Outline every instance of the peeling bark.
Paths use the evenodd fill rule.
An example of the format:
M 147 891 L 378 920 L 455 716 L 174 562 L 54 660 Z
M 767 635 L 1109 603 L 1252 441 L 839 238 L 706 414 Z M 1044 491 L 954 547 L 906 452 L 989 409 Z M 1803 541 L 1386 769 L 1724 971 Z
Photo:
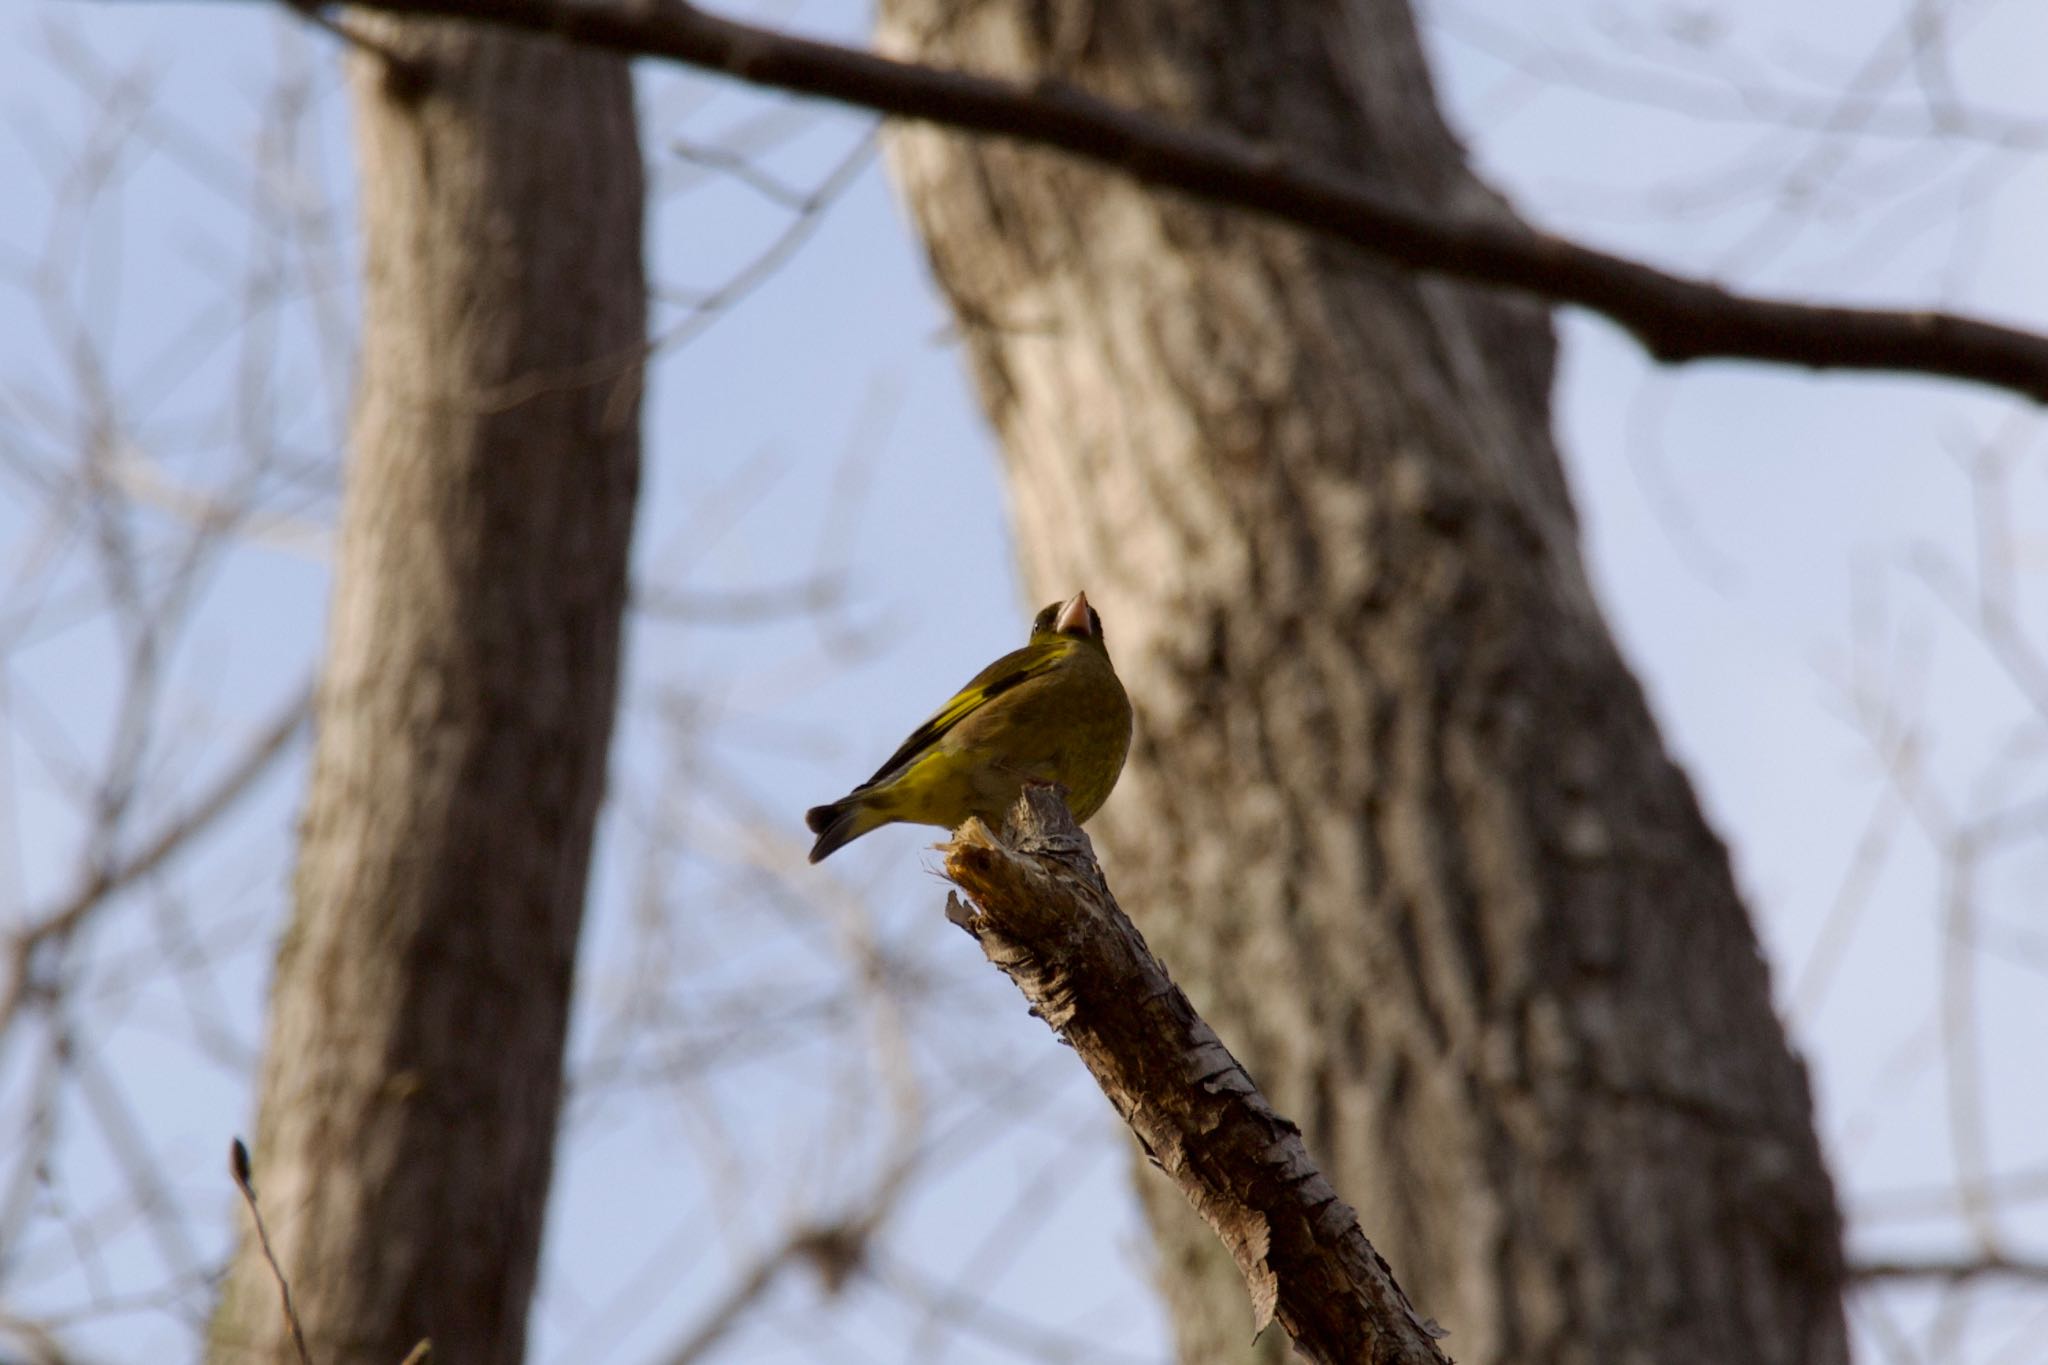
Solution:
M 1262 1333 L 1276 1317 L 1302 1356 L 1327 1365 L 1449 1365 L 1433 1342 L 1441 1329 L 1420 1317 L 1304 1144 L 1298 1126 L 1275 1112 L 1250 1076 L 1197 1013 L 1111 895 L 1090 846 L 1055 788 L 1031 787 L 1022 795 L 999 837 L 979 820 L 970 820 L 944 848 L 946 875 L 970 895 L 972 905 L 950 895 L 947 913 L 1017 985 L 1039 1017 L 1072 1047 L 1146 1152 L 1228 1250 L 1251 1296 L 1251 1333 Z

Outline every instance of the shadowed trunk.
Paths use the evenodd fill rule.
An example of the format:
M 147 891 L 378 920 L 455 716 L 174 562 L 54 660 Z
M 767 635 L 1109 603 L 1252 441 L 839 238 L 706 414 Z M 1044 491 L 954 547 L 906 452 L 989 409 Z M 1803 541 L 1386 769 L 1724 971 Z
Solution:
M 1049 155 L 912 128 L 893 134 L 893 164 L 962 327 L 982 402 L 1003 440 L 1020 550 L 1034 601 L 1088 589 L 1138 711 L 1138 740 L 1120 789 L 1091 827 L 1118 892 L 1191 997 L 1279 1108 L 1304 1123 L 1310 1149 L 1460 1362 L 1842 1361 L 1839 1219 L 1813 1131 L 1806 1078 L 1772 1009 L 1767 975 L 1723 850 L 1672 762 L 1591 598 L 1550 428 L 1551 328 L 1537 308 L 1402 273 L 1288 231 L 1159 196 Z M 882 44 L 893 53 L 1013 78 L 1055 77 L 1175 118 L 1224 124 L 1443 212 L 1508 212 L 1472 175 L 1439 116 L 1411 17 L 1400 0 L 1297 0 L 1247 7 L 1176 0 L 882 0 Z M 1178 1195 L 1141 1177 L 1183 1359 L 1206 1364 L 1257 1355 L 1238 1271 Z
M 407 91 L 360 54 L 350 59 L 367 246 L 363 370 L 341 533 L 315 763 L 295 887 L 296 913 L 278 961 L 254 1155 L 255 1183 L 319 1365 L 395 1365 L 422 1336 L 434 1337 L 436 1360 L 497 1365 L 521 1360 L 552 1162 L 572 970 L 615 700 L 628 547 L 639 466 L 638 409 L 644 314 L 641 171 L 628 71 L 618 60 L 460 26 L 355 15 L 351 24 L 422 64 L 424 86 Z M 274 1286 L 249 1237 L 236 1258 L 211 1337 L 214 1362 L 293 1360 Z

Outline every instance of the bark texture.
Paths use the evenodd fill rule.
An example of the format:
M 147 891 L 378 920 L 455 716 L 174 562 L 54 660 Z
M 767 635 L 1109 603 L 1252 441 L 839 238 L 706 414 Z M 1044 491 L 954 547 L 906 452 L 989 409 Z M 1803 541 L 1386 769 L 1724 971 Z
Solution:
M 1057 790 L 1027 786 L 999 836 L 975 818 L 945 846 L 946 875 L 972 897 L 972 905 L 949 895 L 947 913 L 1017 985 L 1039 1017 L 1072 1047 L 1157 1167 L 1222 1242 L 1249 1291 L 1257 1332 L 1277 1318 L 1301 1356 L 1323 1365 L 1449 1365 L 1433 1340 L 1439 1330 L 1417 1313 L 1345 1204 L 1306 1151 L 1298 1126 L 1278 1113 L 1178 987 L 1110 893 L 1092 849 Z
M 418 65 L 420 84 L 392 83 L 374 58 L 351 58 L 367 256 L 362 381 L 345 500 L 315 762 L 295 886 L 296 913 L 277 962 L 253 1177 L 318 1363 L 393 1365 L 429 1335 L 436 1359 L 487 1365 L 521 1360 L 551 1167 L 571 977 L 614 706 L 639 451 L 638 416 L 644 317 L 641 168 L 628 70 L 619 59 L 456 25 L 355 16 L 352 23 Z M 293 1360 L 270 1274 L 247 1238 L 231 1271 L 210 1343 L 215 1362 Z
M 1447 1351 L 1462 1362 L 1841 1361 L 1839 1216 L 1813 1132 L 1806 1078 L 1772 1009 L 1767 973 L 1721 845 L 1705 824 L 1593 602 L 1549 426 L 1554 340 L 1541 310 L 1400 272 L 1285 229 L 1179 201 L 1049 154 L 911 127 L 894 133 L 892 162 L 958 317 L 984 405 L 1003 440 L 1020 551 L 1034 600 L 1088 589 L 1139 714 L 1123 784 L 1091 828 L 1147 937 L 1361 1215 L 1419 1309 L 1448 1328 Z M 1450 215 L 1509 212 L 1472 174 L 1438 113 L 1410 14 L 1399 0 L 1218 5 L 1192 0 L 882 0 L 881 42 L 892 53 L 1023 80 L 1049 76 L 1188 123 L 1211 122 L 1368 177 L 1408 203 Z M 1246 1360 L 1251 1318 L 1232 1261 L 1163 1181 L 1142 1181 L 1184 1360 Z

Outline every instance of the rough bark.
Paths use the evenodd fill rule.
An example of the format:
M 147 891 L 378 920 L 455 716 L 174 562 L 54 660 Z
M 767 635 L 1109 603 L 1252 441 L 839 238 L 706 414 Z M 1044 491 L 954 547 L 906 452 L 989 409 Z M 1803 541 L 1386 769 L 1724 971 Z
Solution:
M 1593 603 L 1548 422 L 1554 343 L 1543 312 L 1403 272 L 1287 229 L 1170 199 L 1054 155 L 917 128 L 894 133 L 893 163 L 959 320 L 984 405 L 1002 438 L 1020 551 L 1034 599 L 1088 588 L 1138 711 L 1138 737 L 1120 789 L 1091 827 L 1128 904 L 1192 998 L 1308 1143 L 1461 1362 L 1841 1361 L 1839 1217 L 1813 1132 L 1806 1078 L 1773 1012 L 1766 970 L 1726 861 Z M 882 43 L 897 54 L 1029 81 L 1046 75 L 1187 123 L 1211 121 L 1363 175 L 1410 204 L 1449 215 L 1508 212 L 1472 174 L 1439 116 L 1410 15 L 1398 0 L 1216 5 L 1187 0 L 882 0 Z M 1141 1180 L 1184 1360 L 1246 1359 L 1250 1316 L 1232 1262 L 1160 1180 Z
M 393 1365 L 427 1335 L 438 1359 L 481 1365 L 520 1361 L 550 1176 L 571 976 L 616 691 L 628 548 L 639 467 L 638 409 L 644 318 L 641 170 L 628 70 L 619 59 L 457 25 L 354 16 L 353 23 L 415 64 L 419 83 L 391 82 L 374 57 L 351 58 L 367 256 L 361 387 L 346 489 L 314 769 L 295 884 L 295 915 L 278 960 L 254 1156 L 254 1180 L 318 1363 Z M 210 1341 L 213 1361 L 291 1360 L 275 1289 L 251 1242 L 232 1267 Z
M 1026 788 L 999 835 L 972 819 L 944 846 L 946 873 L 973 901 L 949 895 L 947 913 L 1019 987 L 1036 1014 L 1072 1048 L 1158 1168 L 1227 1249 L 1251 1297 L 1255 1331 L 1277 1319 L 1301 1355 L 1321 1365 L 1449 1365 L 1434 1343 L 1439 1329 L 1418 1314 L 1344 1202 L 1308 1154 L 1296 1124 L 1280 1115 L 1179 988 L 1110 893 L 1090 845 L 1055 788 Z

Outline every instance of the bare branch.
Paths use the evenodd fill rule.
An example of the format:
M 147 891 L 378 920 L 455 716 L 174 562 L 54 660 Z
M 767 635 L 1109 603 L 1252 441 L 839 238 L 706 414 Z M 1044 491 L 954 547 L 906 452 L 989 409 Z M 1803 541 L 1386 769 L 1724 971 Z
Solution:
M 187 809 L 171 817 L 135 851 L 123 858 L 98 862 L 87 869 L 77 886 L 52 907 L 34 917 L 11 937 L 9 973 L 4 992 L 0 992 L 0 1029 L 10 1021 L 29 994 L 32 956 L 43 943 L 66 938 L 106 899 L 152 873 L 200 837 L 235 806 L 281 759 L 309 716 L 312 694 L 310 686 L 299 690 L 267 727 L 259 732 L 241 758 Z
M 795 1227 L 782 1242 L 757 1259 L 682 1341 L 663 1356 L 669 1365 L 691 1365 L 705 1358 L 743 1319 L 794 1261 L 813 1258 L 828 1278 L 850 1272 L 859 1263 L 868 1230 L 851 1226 Z
M 309 24 L 333 36 L 344 43 L 376 58 L 384 66 L 387 88 L 400 95 L 423 93 L 426 85 L 426 72 L 422 66 L 390 46 L 360 31 L 355 27 L 325 14 L 319 0 L 283 0 L 284 5 Z
M 299 689 L 266 727 L 258 731 L 245 753 L 191 806 L 170 819 L 130 856 L 92 872 L 88 879 L 20 934 L 29 944 L 67 931 L 98 901 L 151 874 L 232 808 L 284 753 L 305 722 L 310 710 L 312 691 L 310 686 Z
M 847 596 L 847 585 L 841 576 L 820 574 L 783 583 L 727 590 L 697 590 L 670 588 L 654 582 L 637 584 L 633 597 L 633 607 L 651 616 L 700 625 L 753 625 L 773 618 L 818 614 L 840 607 Z
M 1851 1280 L 1867 1284 L 1879 1282 L 1912 1280 L 1957 1283 L 1981 1279 L 2004 1278 L 2048 1284 L 2048 1260 L 2031 1260 L 1996 1254 L 1981 1254 L 1976 1256 L 1872 1259 L 1853 1263 L 1846 1270 Z
M 578 4 L 563 0 L 366 0 L 365 8 L 477 20 L 555 36 L 617 53 L 671 60 L 756 84 L 870 109 L 884 114 L 1051 147 L 1118 170 L 1146 183 L 1249 211 L 1339 239 L 1402 265 L 1589 309 L 1627 329 L 1658 361 L 1674 363 L 1714 358 L 1749 359 L 1821 369 L 1909 372 L 1973 381 L 2048 401 L 2048 337 L 1955 314 L 1810 305 L 1741 295 L 1499 219 L 1453 218 L 1402 203 L 1353 177 L 1289 163 L 1281 152 L 1223 131 L 1183 128 L 1052 81 L 1025 85 L 912 63 L 718 17 L 676 0 L 626 5 Z
M 311 1365 L 311 1358 L 299 1318 L 294 1306 L 288 1281 L 274 1253 L 252 1184 L 250 1157 L 245 1145 L 238 1136 L 232 1140 L 230 1154 L 231 1175 L 251 1215 L 262 1252 L 276 1282 L 293 1344 L 301 1365 Z M 408 1362 L 418 1359 L 426 1343 L 422 1342 L 407 1357 Z
M 1343 1201 L 1309 1156 L 1297 1126 L 1278 1114 L 1173 981 L 1110 894 L 1088 842 L 1055 788 L 1027 787 L 1000 836 L 971 819 L 944 848 L 946 875 L 973 898 L 974 906 L 950 895 L 946 912 L 1021 989 L 1036 1014 L 1072 1046 L 1153 1161 L 1176 1184 L 1229 1248 L 1251 1292 L 1256 1331 L 1277 1318 L 1308 1359 L 1394 1365 L 1447 1365 L 1434 1340 L 1442 1331 L 1415 1310 Z

